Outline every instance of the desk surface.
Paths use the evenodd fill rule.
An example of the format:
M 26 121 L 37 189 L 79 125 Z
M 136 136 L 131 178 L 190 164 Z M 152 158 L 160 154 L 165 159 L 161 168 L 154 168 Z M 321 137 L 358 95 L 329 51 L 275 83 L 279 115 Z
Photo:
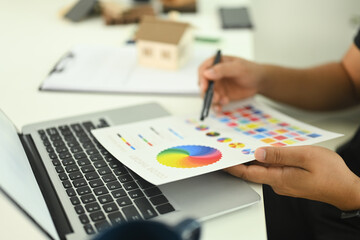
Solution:
M 100 110 L 153 101 L 160 103 L 173 114 L 183 114 L 189 111 L 189 106 L 194 109 L 201 109 L 202 101 L 199 97 L 144 95 L 94 94 L 80 93 L 39 92 L 38 87 L 54 64 L 67 51 L 76 44 L 87 43 L 105 44 L 115 46 L 119 46 L 129 39 L 134 30 L 134 26 L 114 26 L 106 27 L 103 23 L 101 18 L 93 18 L 78 24 L 74 24 L 64 21 L 58 15 L 58 11 L 72 1 L 20 0 L 16 1 L 0 1 L 0 19 L 1 41 L 0 50 L 0 107 L 20 130 L 25 124 Z M 203 240 L 216 239 L 266 239 L 265 221 L 262 201 L 253 206 L 216 218 L 203 224 Z M 0 239 L 43 239 L 41 232 L 36 231 L 32 223 L 19 212 L 4 196 L 0 196 Z M 221 46 L 225 53 L 235 50 L 242 56 L 251 59 L 253 58 L 252 33 L 248 31 L 241 31 L 234 37 L 222 42 Z M 206 6 L 200 10 L 210 12 L 210 16 L 204 16 L 201 21 L 206 24 L 206 19 L 211 19 L 216 13 L 214 4 L 210 5 L 208 0 Z M 261 185 L 252 185 L 256 190 L 261 196 Z M 234 45 L 234 41 L 243 43 Z M 229 31 L 228 35 L 234 34 Z

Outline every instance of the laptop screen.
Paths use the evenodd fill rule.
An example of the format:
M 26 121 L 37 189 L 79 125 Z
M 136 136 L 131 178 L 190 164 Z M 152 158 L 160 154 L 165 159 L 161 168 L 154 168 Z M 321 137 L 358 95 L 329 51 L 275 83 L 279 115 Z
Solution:
M 0 109 L 0 159 L 1 163 L 0 172 L 0 186 L 11 198 L 15 200 L 20 207 L 24 210 L 54 238 L 58 238 L 58 236 L 49 212 L 29 163 L 27 157 L 20 140 L 16 129 L 10 120 L 6 116 Z

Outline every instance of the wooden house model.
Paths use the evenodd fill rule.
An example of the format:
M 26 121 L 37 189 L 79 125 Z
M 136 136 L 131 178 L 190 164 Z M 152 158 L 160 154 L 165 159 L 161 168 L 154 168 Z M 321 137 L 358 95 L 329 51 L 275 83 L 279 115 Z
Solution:
M 165 69 L 174 70 L 178 69 L 187 62 L 191 55 L 192 49 L 192 44 L 193 38 L 190 24 L 167 20 L 164 20 L 149 16 L 145 16 L 141 21 L 136 35 L 136 40 L 138 59 L 139 64 L 145 66 Z

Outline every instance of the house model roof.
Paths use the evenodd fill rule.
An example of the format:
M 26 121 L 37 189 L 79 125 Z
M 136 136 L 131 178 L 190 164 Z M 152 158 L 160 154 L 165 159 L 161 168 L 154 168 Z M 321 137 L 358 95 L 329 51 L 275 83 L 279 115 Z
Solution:
M 149 16 L 145 16 L 140 23 L 138 30 L 136 34 L 136 40 L 145 40 L 165 43 L 174 44 L 178 44 L 180 40 L 184 33 L 190 25 L 186 23 L 177 22 L 168 20 L 163 20 L 153 17 Z

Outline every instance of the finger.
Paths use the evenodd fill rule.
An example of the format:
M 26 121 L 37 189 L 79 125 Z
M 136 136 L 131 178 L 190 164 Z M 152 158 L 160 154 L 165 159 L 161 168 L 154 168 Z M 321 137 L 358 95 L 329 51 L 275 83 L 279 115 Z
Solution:
M 205 92 L 208 86 L 208 81 L 213 79 L 206 78 L 204 74 L 204 73 L 207 69 L 211 69 L 212 65 L 213 67 L 214 58 L 216 57 L 213 57 L 209 58 L 202 63 L 198 69 L 198 79 L 201 91 L 201 92 Z M 228 56 L 222 56 L 221 61 L 222 62 L 218 64 L 221 64 L 226 62 L 230 62 L 234 61 L 234 57 Z
M 311 156 L 308 155 L 311 150 L 308 146 L 302 146 L 300 147 L 263 147 L 256 149 L 255 153 L 255 157 L 258 161 L 276 165 L 285 166 L 289 166 L 301 168 L 306 169 L 308 168 L 308 160 L 311 160 Z
M 237 77 L 241 74 L 241 71 L 239 71 L 239 63 L 234 61 L 230 62 L 222 62 L 211 67 L 205 70 L 204 69 L 203 75 L 205 79 L 213 80 L 214 81 L 218 81 L 224 78 L 228 78 Z
M 202 92 L 206 91 L 208 85 L 208 81 L 205 77 L 204 79 L 203 73 L 204 71 L 212 66 L 212 64 L 214 57 L 211 57 L 206 60 L 199 66 L 198 71 L 198 79 L 200 87 Z
M 270 167 L 270 168 L 255 164 L 253 165 L 249 165 L 247 166 L 243 164 L 229 168 L 225 169 L 225 171 L 235 176 L 245 180 L 257 183 L 272 185 L 276 182 L 278 182 L 280 178 L 281 180 L 282 175 L 282 171 L 283 171 L 281 167 Z

